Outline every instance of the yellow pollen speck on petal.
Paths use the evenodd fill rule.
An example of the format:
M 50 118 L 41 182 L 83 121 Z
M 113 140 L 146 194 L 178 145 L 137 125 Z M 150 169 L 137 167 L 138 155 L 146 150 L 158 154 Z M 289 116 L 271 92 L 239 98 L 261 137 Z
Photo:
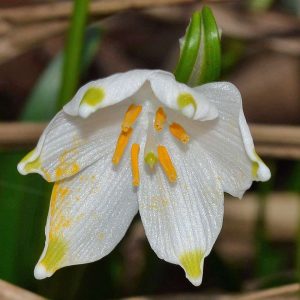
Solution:
M 157 111 L 156 112 L 154 123 L 154 127 L 156 131 L 160 131 L 162 130 L 167 119 L 167 117 L 162 107 L 159 107 Z
M 55 212 L 57 202 L 59 201 L 57 200 L 63 201 L 70 193 L 70 189 L 67 187 L 63 187 L 60 182 L 56 182 L 53 187 L 50 204 L 50 215 L 53 216 Z
M 155 152 L 149 152 L 145 155 L 144 159 L 145 161 L 152 170 L 156 164 L 158 160 L 157 156 L 153 153 Z
M 129 129 L 135 122 L 140 114 L 142 110 L 142 106 L 141 105 L 137 105 L 131 104 L 133 105 L 130 105 L 127 111 L 123 120 L 122 125 L 121 127 L 124 132 L 127 132 Z
M 169 127 L 169 129 L 171 133 L 174 137 L 182 142 L 182 143 L 187 144 L 189 142 L 190 138 L 188 134 L 186 132 L 184 128 L 180 125 L 176 123 L 172 123 Z
M 187 106 L 192 105 L 194 109 L 195 112 L 197 107 L 197 106 L 196 102 L 194 98 L 191 94 L 187 93 L 181 93 L 177 98 L 177 103 L 180 110 L 182 110 L 186 108 Z
M 80 170 L 80 169 L 79 165 L 75 162 L 71 164 L 61 164 L 58 166 L 57 167 L 55 171 L 56 180 L 63 177 L 64 176 L 71 176 L 79 172 Z
M 133 186 L 139 186 L 140 178 L 139 172 L 139 168 L 138 161 L 140 148 L 139 144 L 133 144 L 131 150 L 131 158 L 132 176 L 132 180 Z
M 177 179 L 177 174 L 176 170 L 174 166 L 167 150 L 166 147 L 160 145 L 160 146 L 157 147 L 158 158 L 159 162 L 168 178 L 170 182 L 175 182 Z
M 72 157 L 72 155 L 75 155 L 77 150 L 72 148 L 70 149 L 65 151 L 61 154 L 59 158 L 59 162 L 55 170 L 55 180 L 59 180 L 64 177 L 68 177 L 74 175 L 80 171 L 80 167 L 78 163 Z
M 131 127 L 127 132 L 122 131 L 119 136 L 115 150 L 112 160 L 113 164 L 117 165 L 121 159 L 128 143 L 133 131 Z
M 45 255 L 41 261 L 40 262 L 41 265 L 45 268 L 47 272 L 52 273 L 54 273 L 61 265 L 65 257 L 67 249 L 67 243 L 62 238 L 58 237 L 50 237 L 49 240 L 47 249 Z
M 199 250 L 195 250 L 193 251 L 188 251 L 182 254 L 179 258 L 180 262 L 186 273 L 189 278 L 194 279 L 198 278 L 200 277 L 202 272 L 201 267 L 201 263 L 204 257 L 203 251 Z
M 90 106 L 96 106 L 102 102 L 105 96 L 105 93 L 103 89 L 102 88 L 94 87 L 89 87 L 91 88 L 87 89 L 81 101 L 81 104 L 86 104 Z

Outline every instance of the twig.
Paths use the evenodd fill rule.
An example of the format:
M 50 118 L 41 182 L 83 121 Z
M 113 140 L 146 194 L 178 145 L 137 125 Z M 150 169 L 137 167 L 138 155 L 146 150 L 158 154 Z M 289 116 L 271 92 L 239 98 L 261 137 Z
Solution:
M 276 158 L 298 160 L 300 159 L 300 147 L 298 146 L 275 145 L 271 144 L 259 144 L 257 143 L 255 148 L 256 148 L 257 153 L 262 156 L 267 157 Z
M 39 136 L 40 136 L 46 125 L 45 123 L 28 123 L 11 122 L 7 123 L 0 123 L 0 145 L 6 147 L 23 146 L 27 147 L 35 144 Z
M 15 57 L 25 51 L 31 48 L 37 44 L 48 39 L 54 35 L 62 34 L 68 26 L 68 21 L 72 8 L 72 2 L 62 2 L 55 2 L 33 5 L 25 5 L 20 7 L 8 8 L 4 8 L 0 9 L 0 34 L 1 38 L 0 45 L 0 64 Z M 195 0 L 110 0 L 98 0 L 92 2 L 90 6 L 90 15 L 96 17 L 105 16 L 128 9 L 139 9 L 151 7 L 159 7 L 169 5 L 174 5 L 182 3 L 191 3 Z
M 63 20 L 61 21 L 56 21 L 46 22 L 42 24 L 38 25 L 28 25 L 18 29 L 6 36 L 1 38 L 0 45 L 0 63 L 12 58 L 31 48 L 35 45 L 63 32 L 68 26 L 68 21 Z M 0 31 L 1 29 L 1 22 L 0 24 Z
M 53 20 L 56 20 L 60 18 L 68 18 L 71 12 L 72 6 L 72 2 L 52 2 L 36 5 L 29 5 L 13 8 L 6 8 L 0 9 L 0 19 L 4 20 L 12 24 L 20 24 Z M 182 3 L 189 3 L 196 2 L 192 0 L 120 0 L 100 0 L 96 1 L 93 1 L 90 6 L 90 14 L 93 16 L 98 16 L 109 15 L 123 10 L 132 9 L 140 9 L 150 7 L 154 7 L 179 4 Z
M 256 146 L 256 149 L 259 154 L 266 157 L 270 157 L 288 159 L 300 159 L 300 127 L 292 126 L 251 125 L 250 128 L 253 135 Z M 34 146 L 46 125 L 45 123 L 32 123 L 12 122 L 10 123 L 0 123 L 0 146 L 5 148 L 22 147 Z
M 46 299 L 38 295 L 32 293 L 26 290 L 20 288 L 16 286 L 2 280 L 0 280 L 0 299 L 3 300 L 46 300 Z
M 265 125 L 260 125 L 252 124 L 251 127 L 251 132 L 255 138 L 256 143 L 272 143 L 281 144 L 300 145 L 300 132 L 299 127 L 295 126 Z
M 299 293 L 300 291 L 300 284 L 296 283 L 280 287 L 274 288 L 269 289 L 261 291 L 250 293 L 243 296 L 239 296 L 233 299 L 244 300 L 253 300 L 270 299 L 273 297 L 281 297 L 281 299 L 285 299 L 282 297 L 286 296 L 285 297 L 289 295 Z

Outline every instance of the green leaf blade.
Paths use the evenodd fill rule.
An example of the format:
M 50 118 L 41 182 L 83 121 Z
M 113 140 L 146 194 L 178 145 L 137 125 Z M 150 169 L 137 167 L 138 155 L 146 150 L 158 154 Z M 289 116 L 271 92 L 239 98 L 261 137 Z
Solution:
M 185 36 L 184 39 L 179 60 L 174 73 L 177 81 L 185 83 L 189 80 L 191 74 L 195 63 L 197 58 L 200 45 L 201 29 L 201 15 L 199 12 L 195 12 L 192 17 Z
M 174 73 L 177 81 L 185 83 L 192 87 L 202 84 L 218 80 L 221 72 L 221 43 L 219 34 L 219 30 L 212 11 L 210 8 L 205 6 L 200 12 L 195 12 L 188 27 L 187 32 L 184 38 L 181 54 Z

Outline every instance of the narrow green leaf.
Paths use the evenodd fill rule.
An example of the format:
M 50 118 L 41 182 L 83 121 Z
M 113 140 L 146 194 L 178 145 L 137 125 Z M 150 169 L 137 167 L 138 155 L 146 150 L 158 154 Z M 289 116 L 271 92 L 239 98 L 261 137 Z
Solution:
M 212 12 L 211 9 L 205 6 L 201 12 L 195 12 L 188 27 L 187 32 L 183 40 L 183 44 L 181 50 L 181 54 L 174 73 L 177 80 L 187 84 L 190 86 L 196 86 L 205 83 L 214 81 L 219 79 L 221 71 L 221 45 L 218 27 Z
M 62 84 L 59 97 L 57 103 L 57 109 L 59 110 L 73 95 L 78 85 L 79 80 L 80 76 L 80 66 L 82 57 L 83 39 L 86 23 L 87 16 L 88 12 L 89 0 L 74 0 L 74 4 L 70 28 L 64 55 L 64 59 L 62 79 Z
M 221 44 L 219 34 L 219 30 L 217 25 L 213 14 L 210 8 L 204 7 L 202 11 L 202 24 L 204 39 L 203 41 L 204 45 L 203 57 L 201 59 L 203 63 L 202 63 L 200 75 L 197 84 L 201 84 L 214 81 L 219 79 L 221 70 Z
M 187 29 L 186 34 L 182 41 L 180 58 L 177 65 L 174 73 L 177 81 L 185 83 L 188 82 L 197 59 L 198 54 L 200 45 L 201 29 L 201 16 L 200 12 L 195 12 L 192 16 L 191 20 Z

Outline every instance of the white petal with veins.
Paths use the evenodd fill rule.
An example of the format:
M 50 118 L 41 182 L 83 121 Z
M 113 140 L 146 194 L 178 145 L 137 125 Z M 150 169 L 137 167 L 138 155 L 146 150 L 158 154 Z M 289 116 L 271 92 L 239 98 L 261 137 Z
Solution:
M 124 235 L 127 229 L 138 209 L 137 198 L 131 183 L 131 177 L 129 159 L 125 160 L 121 165 L 116 168 L 112 166 L 110 157 L 105 159 L 100 159 L 96 162 L 82 171 L 76 176 L 61 181 L 55 184 L 53 189 L 46 229 L 46 242 L 44 250 L 38 263 L 35 269 L 35 278 L 40 279 L 51 276 L 56 270 L 62 267 L 77 264 L 81 264 L 95 261 L 105 256 L 112 251 Z
M 62 111 L 58 113 L 44 131 L 35 150 L 23 159 L 18 165 L 18 169 L 21 174 L 35 173 L 39 173 L 48 181 L 56 181 L 74 175 L 100 158 L 106 157 L 112 153 L 114 149 L 117 137 L 118 137 L 123 116 L 129 105 L 119 105 L 114 108 L 106 108 L 101 113 L 97 112 L 87 119 L 83 119 L 79 117 L 70 116 Z
M 148 239 L 152 248 L 160 258 L 172 263 L 181 265 L 185 270 L 187 278 L 195 285 L 199 285 L 202 280 L 204 258 L 209 254 L 222 226 L 223 212 L 223 191 L 212 161 L 205 151 L 197 150 L 191 144 L 184 151 L 178 146 L 167 135 L 163 137 L 165 145 L 169 151 L 173 162 L 178 173 L 178 179 L 175 184 L 170 184 L 161 168 L 157 166 L 154 172 L 149 171 L 145 165 L 141 167 L 141 174 L 142 180 L 138 192 L 139 209 Z
M 209 154 L 213 160 L 217 171 L 221 179 L 224 191 L 229 193 L 234 196 L 241 198 L 244 193 L 252 184 L 252 163 L 244 148 L 243 137 L 240 129 L 239 116 L 242 109 L 241 95 L 235 86 L 230 83 L 224 82 L 216 82 L 203 85 L 195 89 L 217 107 L 219 114 L 219 118 L 211 122 L 207 122 L 202 124 L 198 124 L 189 122 L 187 128 L 192 128 L 192 134 L 198 142 L 200 147 L 204 148 Z
M 243 138 L 244 145 L 247 153 L 249 157 L 253 162 L 252 166 L 253 172 L 253 180 L 258 181 L 267 181 L 271 178 L 271 173 L 269 169 L 260 158 L 256 153 L 252 137 L 247 123 L 244 114 L 242 110 L 240 111 L 239 120 L 240 128 Z
M 218 112 L 214 105 L 209 103 L 204 97 L 200 98 L 196 91 L 182 83 L 177 82 L 171 73 L 159 70 L 134 70 L 115 74 L 105 78 L 90 82 L 79 89 L 73 99 L 67 104 L 63 108 L 65 112 L 73 116 L 80 116 L 85 118 L 99 109 L 116 104 L 131 97 L 141 89 L 146 82 L 149 82 L 153 93 L 161 103 L 174 110 L 180 111 L 189 118 L 205 121 L 217 118 Z M 183 96 L 186 99 L 181 101 Z

